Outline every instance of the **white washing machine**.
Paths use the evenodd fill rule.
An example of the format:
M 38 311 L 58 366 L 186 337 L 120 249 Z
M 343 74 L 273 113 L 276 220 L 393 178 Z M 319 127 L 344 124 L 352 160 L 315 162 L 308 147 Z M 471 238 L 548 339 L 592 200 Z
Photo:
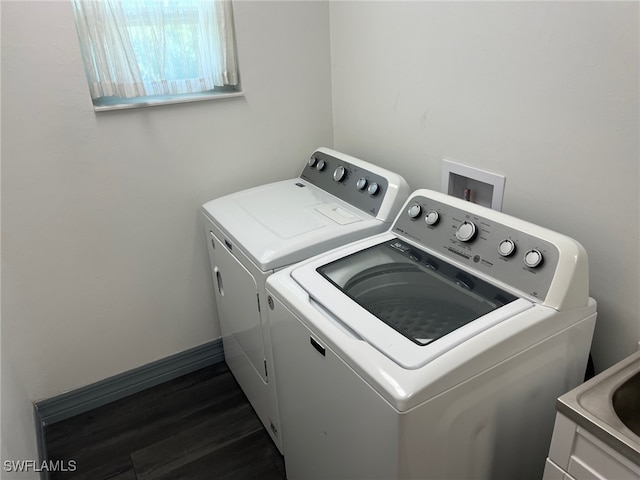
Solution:
M 269 328 L 266 312 L 265 280 L 276 270 L 332 248 L 387 230 L 409 193 L 409 187 L 401 176 L 356 158 L 325 148 L 320 148 L 311 155 L 299 177 L 238 192 L 210 201 L 203 206 L 204 221 L 226 362 L 278 448 L 282 451 Z
M 288 480 L 331 479 L 541 479 L 553 427 L 556 397 L 582 382 L 596 319 L 596 302 L 588 296 L 587 254 L 580 244 L 565 236 L 480 206 L 430 190 L 418 190 L 411 196 L 389 231 L 328 252 L 274 274 L 266 281 L 285 459 Z

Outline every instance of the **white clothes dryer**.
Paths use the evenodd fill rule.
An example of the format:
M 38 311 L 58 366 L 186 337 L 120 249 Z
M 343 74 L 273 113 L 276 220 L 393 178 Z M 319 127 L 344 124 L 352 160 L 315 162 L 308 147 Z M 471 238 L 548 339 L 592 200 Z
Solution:
M 204 227 L 213 275 L 215 295 L 223 342 L 225 361 L 275 443 L 282 453 L 275 381 L 276 374 L 272 358 L 269 328 L 265 307 L 266 303 L 265 284 L 267 277 L 277 270 L 317 254 L 362 238 L 387 230 L 409 193 L 409 187 L 401 176 L 354 157 L 326 148 L 320 148 L 311 155 L 299 177 L 252 188 L 215 199 L 203 205 Z
M 581 245 L 571 238 L 484 207 L 429 190 L 418 190 L 411 196 L 389 231 L 328 252 L 274 274 L 266 282 L 287 477 L 291 480 L 328 479 L 541 479 L 553 427 L 556 397 L 582 382 L 596 320 L 596 302 L 589 298 L 587 254 Z

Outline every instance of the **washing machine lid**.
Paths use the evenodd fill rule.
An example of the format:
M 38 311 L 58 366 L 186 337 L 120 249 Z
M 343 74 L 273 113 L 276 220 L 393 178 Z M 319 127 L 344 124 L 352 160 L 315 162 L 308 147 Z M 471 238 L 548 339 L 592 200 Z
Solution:
M 399 238 L 393 237 L 358 250 L 325 256 L 293 270 L 292 276 L 322 308 L 350 332 L 369 343 L 404 368 L 413 369 L 420 367 L 471 337 L 514 315 L 532 307 L 532 303 L 490 283 L 424 250 L 418 249 Z
M 252 188 L 212 200 L 203 206 L 203 213 L 222 230 L 235 247 L 239 248 L 263 271 L 269 271 L 297 262 L 346 243 L 386 230 L 389 225 L 369 214 L 352 206 L 302 179 L 296 178 Z

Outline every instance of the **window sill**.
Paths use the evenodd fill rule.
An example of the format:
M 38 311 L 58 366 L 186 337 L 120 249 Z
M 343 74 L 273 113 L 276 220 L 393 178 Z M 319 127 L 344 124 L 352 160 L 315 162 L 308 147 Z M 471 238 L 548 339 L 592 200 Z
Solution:
M 99 112 L 128 109 L 158 106 L 185 103 L 215 100 L 244 96 L 243 91 L 236 91 L 232 92 L 203 92 L 190 94 L 170 95 L 164 95 L 141 97 L 126 99 L 120 97 L 109 99 L 101 99 L 99 104 L 94 103 L 94 111 Z

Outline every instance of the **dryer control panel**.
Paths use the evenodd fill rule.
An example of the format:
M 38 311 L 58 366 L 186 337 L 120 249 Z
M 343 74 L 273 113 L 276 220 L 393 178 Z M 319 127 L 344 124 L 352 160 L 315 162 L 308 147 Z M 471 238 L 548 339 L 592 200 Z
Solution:
M 570 290 L 576 287 L 567 284 L 577 268 L 585 268 L 580 274 L 586 273 L 586 254 L 579 243 L 570 238 L 497 211 L 437 192 L 419 189 L 408 201 L 398 216 L 392 228 L 393 232 L 417 243 L 447 258 L 452 259 L 546 303 L 549 299 L 559 307 Z M 588 296 L 588 288 L 579 285 L 585 304 Z M 554 282 L 561 284 L 554 292 Z M 565 291 L 557 291 L 561 286 Z
M 384 176 L 381 171 L 377 172 L 374 170 L 381 170 L 372 165 L 368 169 L 363 161 L 335 152 L 329 153 L 329 149 L 320 149 L 311 155 L 300 177 L 346 202 L 374 216 L 378 215 L 387 196 L 396 194 L 389 189 L 389 179 Z

